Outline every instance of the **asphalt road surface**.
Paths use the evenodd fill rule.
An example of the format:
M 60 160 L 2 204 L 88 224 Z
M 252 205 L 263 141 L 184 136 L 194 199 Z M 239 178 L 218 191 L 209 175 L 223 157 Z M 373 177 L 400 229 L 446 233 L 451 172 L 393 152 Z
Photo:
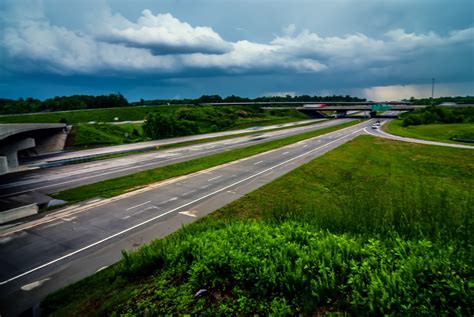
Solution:
M 190 141 L 207 139 L 211 138 L 236 135 L 239 134 L 260 131 L 264 131 L 286 127 L 295 127 L 301 125 L 318 122 L 324 119 L 312 119 L 310 120 L 306 120 L 282 124 L 260 127 L 252 127 L 245 129 L 234 130 L 195 135 L 163 139 L 151 141 L 141 142 L 103 147 L 77 151 L 66 151 L 42 156 L 31 159 L 27 165 L 31 167 L 40 166 L 49 166 L 53 164 L 60 165 L 61 162 L 114 154 L 131 152 L 156 148 L 158 146 Z
M 134 249 L 154 239 L 163 237 L 177 230 L 182 226 L 208 214 L 215 210 L 337 147 L 363 133 L 365 128 L 375 121 L 370 120 L 359 124 L 327 134 L 196 173 L 152 185 L 146 188 L 109 199 L 92 201 L 85 205 L 70 206 L 37 220 L 0 232 L 0 315 L 5 316 L 14 315 L 36 305 L 49 293 L 70 284 L 110 265 L 121 259 L 121 251 Z
M 267 132 L 256 135 L 245 136 L 172 149 L 108 159 L 45 169 L 33 170 L 15 174 L 0 176 L 0 198 L 21 194 L 31 191 L 36 191 L 47 194 L 55 193 L 64 190 L 104 180 L 132 174 L 138 172 L 214 154 L 233 149 L 245 147 L 302 133 L 321 129 L 341 124 L 356 119 L 336 119 L 311 125 Z

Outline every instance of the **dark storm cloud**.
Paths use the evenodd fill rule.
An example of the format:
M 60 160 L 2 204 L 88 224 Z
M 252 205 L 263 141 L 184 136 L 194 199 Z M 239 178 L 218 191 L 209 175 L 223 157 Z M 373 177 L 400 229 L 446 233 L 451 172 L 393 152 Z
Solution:
M 296 1 L 275 3 L 268 1 L 240 2 L 234 1 L 212 1 L 152 2 L 148 1 L 114 2 L 96 1 L 70 2 L 74 9 L 74 15 L 66 13 L 61 2 L 19 1 L 8 1 L 0 6 L 3 32 L 0 36 L 1 70 L 6 74 L 0 84 L 0 92 L 3 96 L 38 95 L 56 95 L 55 89 L 62 87 L 63 91 L 86 92 L 122 91 L 131 98 L 184 96 L 214 93 L 254 96 L 268 92 L 325 93 L 340 91 L 381 94 L 382 89 L 370 90 L 374 86 L 394 86 L 397 91 L 412 92 L 432 77 L 455 88 L 457 82 L 464 92 L 474 80 L 474 31 L 473 22 L 465 12 L 473 7 L 471 1 L 453 1 L 448 7 L 441 1 L 420 2 L 396 1 L 384 2 L 384 7 L 377 1 L 362 1 L 355 5 L 347 1 Z M 164 81 L 170 81 L 177 79 L 175 85 L 167 86 Z M 24 93 L 17 85 L 24 81 Z M 424 7 L 423 16 L 417 13 Z

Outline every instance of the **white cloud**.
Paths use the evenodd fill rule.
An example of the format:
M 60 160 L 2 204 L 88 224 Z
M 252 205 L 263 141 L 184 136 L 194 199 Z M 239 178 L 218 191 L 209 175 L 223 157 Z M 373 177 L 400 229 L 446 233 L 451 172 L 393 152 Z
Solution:
M 356 68 L 359 66 L 365 66 L 383 63 L 389 64 L 398 61 L 402 61 L 407 58 L 413 58 L 414 55 L 425 53 L 427 49 L 436 49 L 446 47 L 455 43 L 472 43 L 474 40 L 474 27 L 465 29 L 454 31 L 443 37 L 433 32 L 429 32 L 425 34 L 408 33 L 401 29 L 396 29 L 385 33 L 385 38 L 379 39 L 372 38 L 360 33 L 350 34 L 340 37 L 322 37 L 317 34 L 305 30 L 294 36 L 286 34 L 278 37 L 273 40 L 271 44 L 278 46 L 287 53 L 296 56 L 303 56 L 320 60 L 321 63 L 327 64 L 329 68 Z
M 138 19 L 137 23 L 133 23 L 116 14 L 105 21 L 104 28 L 98 37 L 104 40 L 119 43 L 123 43 L 128 46 L 142 48 L 147 48 L 157 55 L 183 53 L 214 53 L 216 54 L 228 52 L 231 48 L 231 44 L 225 41 L 211 27 L 193 27 L 189 24 L 181 21 L 170 14 L 160 14 L 154 15 L 150 10 L 146 9 Z

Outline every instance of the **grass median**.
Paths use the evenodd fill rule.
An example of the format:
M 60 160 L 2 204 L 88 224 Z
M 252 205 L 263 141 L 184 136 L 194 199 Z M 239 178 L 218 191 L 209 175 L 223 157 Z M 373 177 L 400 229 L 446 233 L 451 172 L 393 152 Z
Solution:
M 330 127 L 304 133 L 247 147 L 216 154 L 154 169 L 108 180 L 63 191 L 53 195 L 55 198 L 67 201 L 71 203 L 85 200 L 96 197 L 112 197 L 137 188 L 156 182 L 171 178 L 188 174 L 257 154 L 277 148 L 306 139 L 314 137 L 354 125 L 362 121 L 357 120 Z
M 453 315 L 470 316 L 474 313 L 473 271 L 474 215 L 472 196 L 474 165 L 472 150 L 412 144 L 367 136 L 361 136 L 304 165 L 198 221 L 161 240 L 157 240 L 132 253 L 125 253 L 122 261 L 47 298 L 43 305 L 44 313 L 58 316 L 105 315 L 161 315 L 165 314 L 218 315 L 291 315 L 380 316 L 384 315 L 413 316 Z

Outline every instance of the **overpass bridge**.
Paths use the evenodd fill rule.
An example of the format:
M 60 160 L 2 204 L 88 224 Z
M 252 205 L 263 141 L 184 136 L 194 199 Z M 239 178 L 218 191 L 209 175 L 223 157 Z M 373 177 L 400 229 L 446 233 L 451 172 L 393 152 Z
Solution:
M 15 171 L 19 165 L 19 156 L 33 156 L 60 151 L 64 148 L 65 143 L 68 131 L 66 124 L 60 123 L 39 123 L 37 124 L 0 124 L 0 175 Z
M 325 101 L 317 102 L 299 101 L 291 102 L 229 102 L 211 103 L 199 104 L 202 105 L 253 105 L 263 106 L 263 109 L 296 109 L 306 114 L 311 117 L 325 117 L 320 112 L 329 111 L 335 111 L 338 118 L 346 116 L 348 111 L 369 111 L 371 117 L 375 117 L 378 111 L 382 112 L 387 111 L 412 111 L 418 108 L 426 107 L 423 105 L 413 105 L 409 102 L 401 102 L 397 101 L 381 102 L 323 102 Z

